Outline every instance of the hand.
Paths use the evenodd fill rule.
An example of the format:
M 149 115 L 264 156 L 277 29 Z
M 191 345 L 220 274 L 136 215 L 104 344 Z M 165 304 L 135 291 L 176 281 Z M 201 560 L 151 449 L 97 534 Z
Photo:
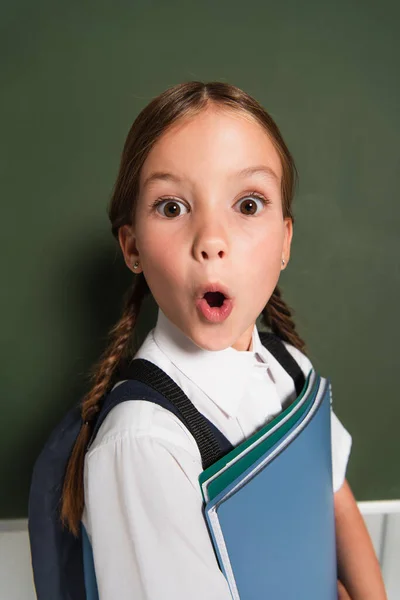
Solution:
M 338 600 L 351 600 L 351 599 L 347 591 L 343 585 L 340 581 L 341 580 L 337 580 L 338 586 Z

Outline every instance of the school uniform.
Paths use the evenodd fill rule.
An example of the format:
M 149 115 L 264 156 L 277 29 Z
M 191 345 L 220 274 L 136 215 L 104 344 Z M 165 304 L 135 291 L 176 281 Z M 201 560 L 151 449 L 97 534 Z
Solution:
M 84 480 L 85 506 L 82 519 L 92 545 L 100 600 L 188 600 L 229 600 L 231 596 L 227 583 L 218 565 L 202 512 L 202 499 L 198 478 L 202 470 L 201 456 L 194 438 L 179 419 L 166 409 L 146 400 L 125 401 L 114 408 L 106 418 L 85 458 Z M 149 360 L 165 371 L 181 388 L 201 413 L 206 417 L 236 446 L 275 416 L 296 397 L 293 380 L 261 343 L 256 326 L 253 330 L 250 351 L 239 351 L 229 347 L 219 352 L 200 349 L 159 310 L 156 326 L 148 335 L 135 357 Z M 331 411 L 332 439 L 333 486 L 336 492 L 343 484 L 351 446 L 351 436 Z M 308 358 L 293 346 L 284 343 L 307 377 L 312 366 Z

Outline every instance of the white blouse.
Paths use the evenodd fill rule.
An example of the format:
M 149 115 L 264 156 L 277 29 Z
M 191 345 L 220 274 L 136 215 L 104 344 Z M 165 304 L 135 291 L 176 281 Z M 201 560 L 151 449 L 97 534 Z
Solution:
M 178 418 L 168 410 L 147 401 L 135 400 L 122 403 L 113 409 L 105 419 L 85 459 L 84 479 L 85 505 L 82 519 L 92 545 L 100 600 L 229 600 L 231 596 L 227 583 L 218 565 L 202 512 L 202 499 L 198 478 L 202 470 L 201 457 L 194 438 Z M 214 423 L 234 446 L 240 443 L 282 410 L 296 396 L 293 380 L 270 353 L 262 345 L 255 325 L 250 351 L 240 351 L 230 348 L 219 351 L 201 350 L 159 311 L 156 327 L 149 333 L 135 357 L 149 359 L 166 372 L 181 388 L 201 413 Z M 351 436 L 331 411 L 333 480 L 334 491 L 338 490 L 343 483 L 351 447 Z M 292 345 L 285 344 L 306 375 L 312 367 L 309 359 Z

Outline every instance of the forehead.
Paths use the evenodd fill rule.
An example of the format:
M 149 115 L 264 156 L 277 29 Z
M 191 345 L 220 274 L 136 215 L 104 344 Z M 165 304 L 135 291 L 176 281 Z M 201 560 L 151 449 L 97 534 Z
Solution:
M 206 172 L 209 177 L 225 177 L 234 172 L 238 172 L 246 168 L 263 165 L 275 173 L 278 182 L 282 175 L 282 167 L 279 155 L 267 131 L 250 114 L 217 107 L 209 107 L 195 116 L 184 118 L 173 124 L 157 141 L 150 152 L 141 170 L 141 184 L 155 171 L 171 171 L 182 177 L 202 177 Z

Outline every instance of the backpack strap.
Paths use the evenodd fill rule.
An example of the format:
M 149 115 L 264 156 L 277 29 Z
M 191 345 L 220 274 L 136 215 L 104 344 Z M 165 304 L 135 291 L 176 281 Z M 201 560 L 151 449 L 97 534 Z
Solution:
M 106 397 L 95 424 L 89 446 L 93 441 L 103 421 L 110 411 L 119 403 L 129 400 L 144 400 L 151 401 L 174 413 L 182 422 L 190 432 L 196 441 L 201 455 L 203 470 L 233 449 L 232 445 L 217 427 L 198 411 L 190 400 L 176 383 L 165 372 L 152 362 L 144 359 L 134 359 L 128 365 L 124 365 L 118 372 L 118 379 L 127 381 L 118 384 Z M 297 396 L 301 393 L 305 382 L 305 377 L 301 369 L 279 337 L 272 333 L 266 332 L 259 332 L 261 342 L 294 380 Z
M 205 469 L 233 449 L 232 445 L 222 433 L 203 415 L 197 409 L 176 383 L 161 369 L 150 361 L 143 359 L 135 359 L 119 372 L 119 378 L 127 380 L 115 387 L 106 397 L 103 405 L 96 421 L 89 445 L 92 443 L 103 421 L 110 411 L 118 404 L 127 400 L 146 400 L 151 401 L 173 412 L 184 424 L 196 440 L 201 455 L 203 468 Z
M 291 376 L 294 381 L 297 396 L 299 396 L 305 384 L 305 377 L 301 368 L 285 346 L 281 338 L 271 332 L 259 332 L 259 336 L 262 343 L 287 372 Z

